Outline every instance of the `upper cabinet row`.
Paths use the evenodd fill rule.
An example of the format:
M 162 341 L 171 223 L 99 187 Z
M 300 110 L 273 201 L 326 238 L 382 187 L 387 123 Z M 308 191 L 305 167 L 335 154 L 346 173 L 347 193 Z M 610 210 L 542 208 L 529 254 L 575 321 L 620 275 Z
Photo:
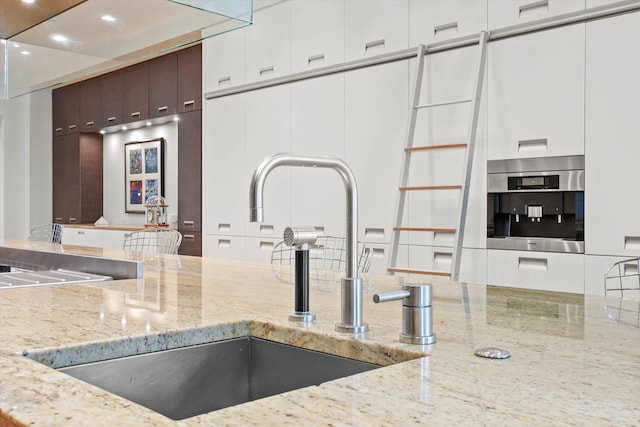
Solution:
M 205 93 L 243 84 L 408 48 L 477 33 L 482 30 L 499 28 L 585 9 L 585 0 L 369 0 L 308 0 L 277 2 L 261 9 L 258 1 L 254 15 L 254 25 L 211 38 L 205 44 Z M 607 0 L 586 0 L 586 7 L 594 7 L 607 2 Z M 222 62 L 217 58 L 230 58 Z
M 106 127 L 201 109 L 202 100 L 201 79 L 201 44 L 174 53 L 163 56 L 94 78 L 53 90 L 53 135 L 57 136 L 81 132 L 96 132 Z

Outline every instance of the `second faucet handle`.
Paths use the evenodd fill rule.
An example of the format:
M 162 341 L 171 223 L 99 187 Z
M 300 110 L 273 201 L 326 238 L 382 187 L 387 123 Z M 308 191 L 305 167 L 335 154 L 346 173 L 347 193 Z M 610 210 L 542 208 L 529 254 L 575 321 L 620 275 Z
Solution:
M 432 286 L 427 284 L 404 284 L 401 290 L 375 294 L 372 299 L 376 303 L 398 300 L 403 300 L 402 330 L 400 337 L 400 341 L 404 343 L 415 344 L 431 344 L 435 343 L 435 336 L 432 330 Z

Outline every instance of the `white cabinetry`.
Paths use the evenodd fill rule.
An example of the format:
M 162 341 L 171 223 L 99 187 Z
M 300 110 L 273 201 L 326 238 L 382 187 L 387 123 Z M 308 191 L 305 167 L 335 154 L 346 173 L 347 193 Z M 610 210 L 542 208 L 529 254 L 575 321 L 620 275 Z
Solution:
M 77 228 L 65 227 L 63 233 L 62 242 L 63 244 L 72 245 L 94 247 L 103 247 L 104 239 L 103 230 L 88 228 Z
M 408 110 L 408 75 L 406 62 L 397 62 L 350 72 L 345 75 L 345 159 L 354 172 L 358 184 L 359 194 L 359 240 L 372 243 L 388 243 L 391 237 L 400 168 L 404 145 L 404 139 Z
M 477 33 L 487 28 L 487 1 L 451 0 L 409 0 L 409 46 L 413 47 L 419 44 L 426 44 Z
M 584 154 L 584 94 L 585 30 L 584 24 L 569 26 L 496 41 L 489 45 L 488 67 L 489 136 L 488 159 L 503 159 L 525 157 L 575 155 Z
M 204 90 L 205 93 L 243 84 L 245 80 L 244 71 L 244 53 L 245 29 L 240 29 L 205 39 L 203 42 L 203 47 L 202 51 Z
M 585 255 L 585 294 L 592 295 L 600 295 L 604 296 L 604 278 L 607 271 L 615 262 L 622 261 L 630 257 L 619 257 L 603 256 Z M 633 263 L 623 264 L 622 271 L 625 274 L 637 274 L 637 263 Z M 611 289 L 617 285 L 615 279 L 612 279 L 609 285 Z M 633 279 L 635 284 L 638 284 L 637 277 Z M 611 295 L 619 296 L 620 293 Z M 628 285 L 632 282 L 624 282 Z M 615 275 L 617 270 L 611 274 Z
M 505 27 L 539 19 L 546 18 L 571 12 L 582 10 L 585 8 L 585 0 L 488 0 L 488 24 L 490 30 Z
M 245 167 L 245 123 L 244 119 L 245 109 L 245 95 L 240 94 L 206 101 L 204 105 L 204 115 L 205 119 L 203 145 L 203 218 L 203 234 L 233 235 L 238 236 L 244 235 L 249 216 L 248 195 L 250 177 Z
M 637 54 L 637 41 L 640 37 L 640 13 L 633 13 L 611 18 L 594 21 L 587 24 L 586 106 L 585 165 L 585 250 L 587 254 L 631 256 L 640 256 L 640 222 L 637 215 L 640 210 L 640 198 L 638 194 L 640 147 L 637 136 L 640 132 L 638 117 L 638 102 L 640 98 L 640 82 L 638 78 L 640 67 L 640 58 Z
M 224 259 L 245 260 L 245 242 L 246 238 L 241 236 L 218 235 L 212 234 L 207 234 L 204 236 L 203 251 L 203 256 Z
M 289 74 L 291 69 L 290 65 L 291 45 L 291 2 L 287 1 L 275 4 L 256 11 L 253 15 L 253 25 L 245 28 L 245 79 L 247 83 Z
M 344 62 L 344 0 L 307 0 L 303 1 L 292 1 L 291 6 L 291 37 L 292 41 L 291 50 L 291 72 L 298 72 L 313 68 L 321 67 Z
M 345 60 L 359 59 L 364 57 L 377 55 L 408 48 L 408 36 L 407 32 L 408 22 L 408 0 L 346 0 L 345 5 Z
M 246 125 L 245 130 L 246 146 L 242 189 L 238 195 L 246 209 L 243 216 L 248 222 L 249 208 L 249 185 L 253 172 L 266 156 L 291 151 L 291 94 L 291 87 L 287 85 L 273 87 L 246 93 L 245 113 Z M 278 167 L 269 174 L 264 187 L 264 223 L 247 223 L 246 232 L 249 236 L 265 238 L 281 238 L 286 227 L 291 225 L 291 167 Z
M 298 82 L 291 85 L 291 140 L 292 152 L 298 153 L 328 155 L 344 159 L 345 155 L 344 133 L 345 129 L 344 100 L 344 74 L 339 74 Z M 291 168 L 291 225 L 313 226 L 326 235 L 337 236 L 345 236 L 346 200 L 344 184 L 339 174 L 334 170 L 318 168 L 297 168 Z
M 548 253 L 525 251 L 487 250 L 487 283 L 498 286 L 517 287 L 540 290 L 576 293 L 584 293 L 584 256 L 580 254 Z
M 408 247 L 409 255 L 409 262 L 408 267 L 422 270 L 426 269 L 430 270 L 451 272 L 452 252 L 451 247 L 423 246 L 412 245 Z M 460 277 L 459 278 L 460 282 L 483 284 L 487 283 L 487 269 L 486 250 L 462 248 Z M 422 278 L 427 277 L 434 280 L 438 280 L 437 276 L 417 276 Z M 440 280 L 448 280 L 448 277 L 444 277 Z

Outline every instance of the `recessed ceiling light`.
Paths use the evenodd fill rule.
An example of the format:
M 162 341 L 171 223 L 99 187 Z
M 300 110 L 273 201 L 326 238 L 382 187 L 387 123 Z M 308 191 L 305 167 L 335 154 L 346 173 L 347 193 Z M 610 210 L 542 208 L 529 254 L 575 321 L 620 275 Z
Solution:
M 15 43 L 13 46 L 13 47 L 18 48 L 20 47 L 20 44 Z
M 146 126 L 150 126 L 153 124 L 150 122 L 146 122 Z
M 100 130 L 100 132 L 99 133 L 103 135 L 107 132 L 104 130 Z
M 101 17 L 101 19 L 107 22 L 114 22 L 116 20 L 113 16 L 109 15 L 105 15 Z
M 22 55 L 28 55 L 31 53 L 28 51 L 24 50 L 20 52 Z
M 67 40 L 68 39 L 64 36 L 60 34 L 54 34 L 50 37 L 55 41 L 60 42 L 66 42 Z
M 27 4 L 31 4 L 35 3 L 35 0 L 20 0 L 24 3 Z
M 179 121 L 179 117 L 178 116 L 174 116 L 173 121 L 177 121 L 175 122 Z
M 121 130 L 124 131 L 126 131 L 128 129 L 127 126 L 122 126 Z

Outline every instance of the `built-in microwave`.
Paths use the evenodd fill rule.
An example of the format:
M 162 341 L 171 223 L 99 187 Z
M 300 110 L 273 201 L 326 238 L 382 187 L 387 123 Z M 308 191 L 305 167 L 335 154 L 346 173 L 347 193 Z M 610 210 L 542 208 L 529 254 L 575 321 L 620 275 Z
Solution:
M 555 252 L 584 253 L 584 156 L 562 156 L 488 161 L 487 229 L 487 248 L 492 249 L 505 249 Z

